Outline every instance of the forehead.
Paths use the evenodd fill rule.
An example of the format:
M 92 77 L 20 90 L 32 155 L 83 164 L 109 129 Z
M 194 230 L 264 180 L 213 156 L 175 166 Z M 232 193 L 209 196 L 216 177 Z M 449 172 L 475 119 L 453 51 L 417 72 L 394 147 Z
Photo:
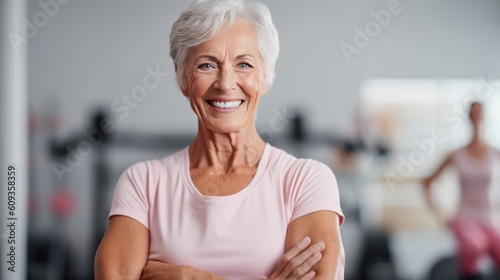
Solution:
M 227 54 L 231 56 L 236 55 L 250 54 L 257 57 L 259 53 L 258 46 L 258 37 L 254 27 L 248 22 L 240 20 L 236 20 L 233 24 L 226 24 L 221 29 L 213 38 L 196 46 L 191 49 L 190 53 L 195 56 L 209 53 L 213 55 L 223 55 Z
M 470 110 L 474 110 L 483 109 L 483 108 L 482 104 L 478 103 L 473 103 L 470 108 L 472 109 Z

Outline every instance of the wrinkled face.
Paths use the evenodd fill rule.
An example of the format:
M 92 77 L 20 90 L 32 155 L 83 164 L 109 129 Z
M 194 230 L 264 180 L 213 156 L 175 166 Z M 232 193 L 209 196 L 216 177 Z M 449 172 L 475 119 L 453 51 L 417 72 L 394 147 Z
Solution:
M 267 92 L 267 87 L 261 84 L 262 70 L 262 61 L 258 47 L 257 35 L 255 29 L 247 22 L 237 20 L 231 25 L 224 26 L 214 38 L 190 49 L 185 61 L 186 69 L 186 88 L 181 89 L 184 95 L 189 98 L 191 106 L 203 126 L 214 132 L 225 133 L 237 132 L 254 125 L 256 112 L 261 96 Z
M 476 126 L 482 123 L 484 117 L 484 113 L 483 106 L 482 105 L 478 103 L 474 103 L 470 108 L 469 116 L 472 123 Z

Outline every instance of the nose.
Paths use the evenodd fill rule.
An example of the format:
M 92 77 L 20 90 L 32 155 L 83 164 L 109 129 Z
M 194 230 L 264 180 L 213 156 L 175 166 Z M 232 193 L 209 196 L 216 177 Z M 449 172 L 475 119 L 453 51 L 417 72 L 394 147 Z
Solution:
M 214 88 L 217 89 L 223 93 L 229 93 L 235 90 L 236 86 L 236 76 L 234 72 L 228 67 L 223 67 L 218 74 L 217 80 L 216 80 L 214 84 Z

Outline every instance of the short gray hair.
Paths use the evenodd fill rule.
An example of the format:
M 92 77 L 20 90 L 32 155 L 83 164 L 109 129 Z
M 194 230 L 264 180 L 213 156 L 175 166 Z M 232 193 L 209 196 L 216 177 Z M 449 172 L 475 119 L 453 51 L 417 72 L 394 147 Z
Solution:
M 279 41 L 277 31 L 273 23 L 269 9 L 263 4 L 258 2 L 246 3 L 245 0 L 198 0 L 189 6 L 180 16 L 173 25 L 170 35 L 170 55 L 176 67 L 176 78 L 178 83 L 181 88 L 186 88 L 185 79 L 185 59 L 189 48 L 196 46 L 213 38 L 225 23 L 232 23 L 237 19 L 242 19 L 249 23 L 255 28 L 258 39 L 258 47 L 262 58 L 263 70 L 261 83 L 270 87 L 274 79 L 275 74 L 274 70 L 279 51 Z

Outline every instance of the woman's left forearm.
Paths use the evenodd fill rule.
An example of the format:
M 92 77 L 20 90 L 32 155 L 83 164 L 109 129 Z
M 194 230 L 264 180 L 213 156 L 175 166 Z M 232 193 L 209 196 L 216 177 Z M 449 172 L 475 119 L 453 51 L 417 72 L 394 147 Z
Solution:
M 344 278 L 345 257 L 345 253 L 342 244 L 340 244 L 335 246 L 331 246 L 324 251 L 324 255 L 322 261 L 318 265 L 316 269 L 317 274 L 314 280 L 343 280 Z
M 325 244 L 325 248 L 322 252 L 322 257 L 318 264 L 313 269 L 316 273 L 315 279 L 344 280 L 344 271 L 345 255 L 340 234 L 340 217 L 337 213 L 330 211 L 317 211 L 298 218 L 291 222 L 288 227 L 286 248 L 289 248 L 299 240 L 305 236 L 310 237 L 313 243 L 321 242 Z

